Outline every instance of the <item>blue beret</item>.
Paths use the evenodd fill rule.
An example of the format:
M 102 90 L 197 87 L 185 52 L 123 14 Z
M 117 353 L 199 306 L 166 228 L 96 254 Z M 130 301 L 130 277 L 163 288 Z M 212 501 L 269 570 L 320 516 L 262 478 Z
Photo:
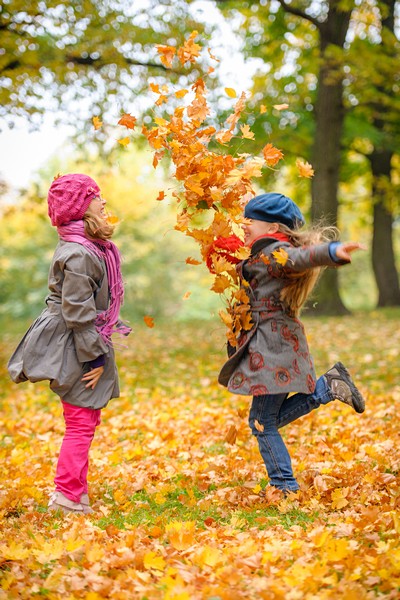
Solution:
M 305 220 L 300 210 L 294 202 L 288 197 L 278 193 L 265 193 L 252 198 L 245 207 L 244 215 L 246 218 L 268 222 L 276 222 L 281 223 L 287 226 L 291 229 L 297 229 L 304 225 Z

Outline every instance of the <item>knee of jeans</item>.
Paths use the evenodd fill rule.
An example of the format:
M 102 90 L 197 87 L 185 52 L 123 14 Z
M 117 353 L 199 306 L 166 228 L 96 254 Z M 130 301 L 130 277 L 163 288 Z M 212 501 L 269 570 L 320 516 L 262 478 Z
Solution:
M 263 433 L 265 428 L 264 424 L 263 424 L 256 419 L 249 419 L 248 423 L 252 433 L 252 435 L 257 436 L 261 433 Z

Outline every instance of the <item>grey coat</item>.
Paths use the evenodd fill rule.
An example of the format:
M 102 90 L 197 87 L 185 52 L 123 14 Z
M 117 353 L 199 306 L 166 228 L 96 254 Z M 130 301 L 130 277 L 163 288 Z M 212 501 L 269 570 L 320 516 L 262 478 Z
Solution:
M 239 277 L 247 283 L 245 289 L 250 298 L 253 326 L 251 330 L 240 334 L 236 350 L 228 346 L 229 359 L 224 365 L 219 375 L 219 382 L 235 394 L 250 395 L 276 394 L 294 392 L 313 393 L 316 383 L 316 376 L 303 325 L 292 313 L 288 306 L 280 298 L 280 292 L 291 280 L 290 275 L 317 266 L 336 266 L 344 262 L 335 262 L 330 256 L 328 243 L 307 247 L 294 247 L 287 242 L 281 242 L 271 238 L 263 238 L 254 242 L 250 257 L 238 265 Z M 272 253 L 282 248 L 288 253 L 288 260 L 284 266 L 278 263 Z
M 56 248 L 50 269 L 48 282 L 50 293 L 46 299 L 47 307 L 36 320 L 25 334 L 8 363 L 8 371 L 14 382 L 50 380 L 50 388 L 65 401 L 71 404 L 92 409 L 99 409 L 104 407 L 110 399 L 119 396 L 118 377 L 113 348 L 105 344 L 95 328 L 96 314 L 108 308 L 109 292 L 105 263 L 90 253 L 82 244 L 60 241 Z M 105 355 L 104 371 L 94 390 L 85 388 L 85 382 L 80 381 L 89 368 L 88 362 L 103 354 Z

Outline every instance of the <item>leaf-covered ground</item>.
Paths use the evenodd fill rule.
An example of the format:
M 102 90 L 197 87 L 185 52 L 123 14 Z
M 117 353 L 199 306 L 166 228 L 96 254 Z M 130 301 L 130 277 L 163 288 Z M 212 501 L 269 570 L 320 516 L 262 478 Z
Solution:
M 399 480 L 400 344 L 399 311 L 323 320 L 305 320 L 318 374 L 324 371 L 340 357 L 352 372 L 367 400 L 367 411 L 361 416 L 337 401 L 290 425 L 284 431 L 302 490 L 297 496 L 281 499 L 268 492 L 264 498 L 257 493 L 267 485 L 265 470 L 247 425 L 248 398 L 230 395 L 215 382 L 224 357 L 224 330 L 218 322 L 138 328 L 129 341 L 129 349 L 118 352 L 123 396 L 106 407 L 93 445 L 90 477 L 91 493 L 97 513 L 91 516 L 60 516 L 45 512 L 63 431 L 60 405 L 44 384 L 14 386 L 8 379 L 4 364 L 17 338 L 8 334 L 1 348 L 1 375 L 0 454 L 2 469 L 0 510 L 2 534 L 0 544 L 1 599 L 19 598 L 145 600 L 335 599 L 400 598 L 400 491 Z M 238 432 L 235 445 L 224 440 L 232 425 Z

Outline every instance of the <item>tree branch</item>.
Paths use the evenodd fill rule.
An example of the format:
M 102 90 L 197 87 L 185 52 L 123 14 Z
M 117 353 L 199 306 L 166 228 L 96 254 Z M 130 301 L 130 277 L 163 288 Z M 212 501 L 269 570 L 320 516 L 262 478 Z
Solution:
M 307 14 L 301 10 L 294 7 L 290 4 L 289 4 L 284 0 L 278 0 L 284 11 L 304 19 L 307 20 L 313 24 L 319 29 L 321 29 L 321 25 L 322 25 L 318 20 Z

